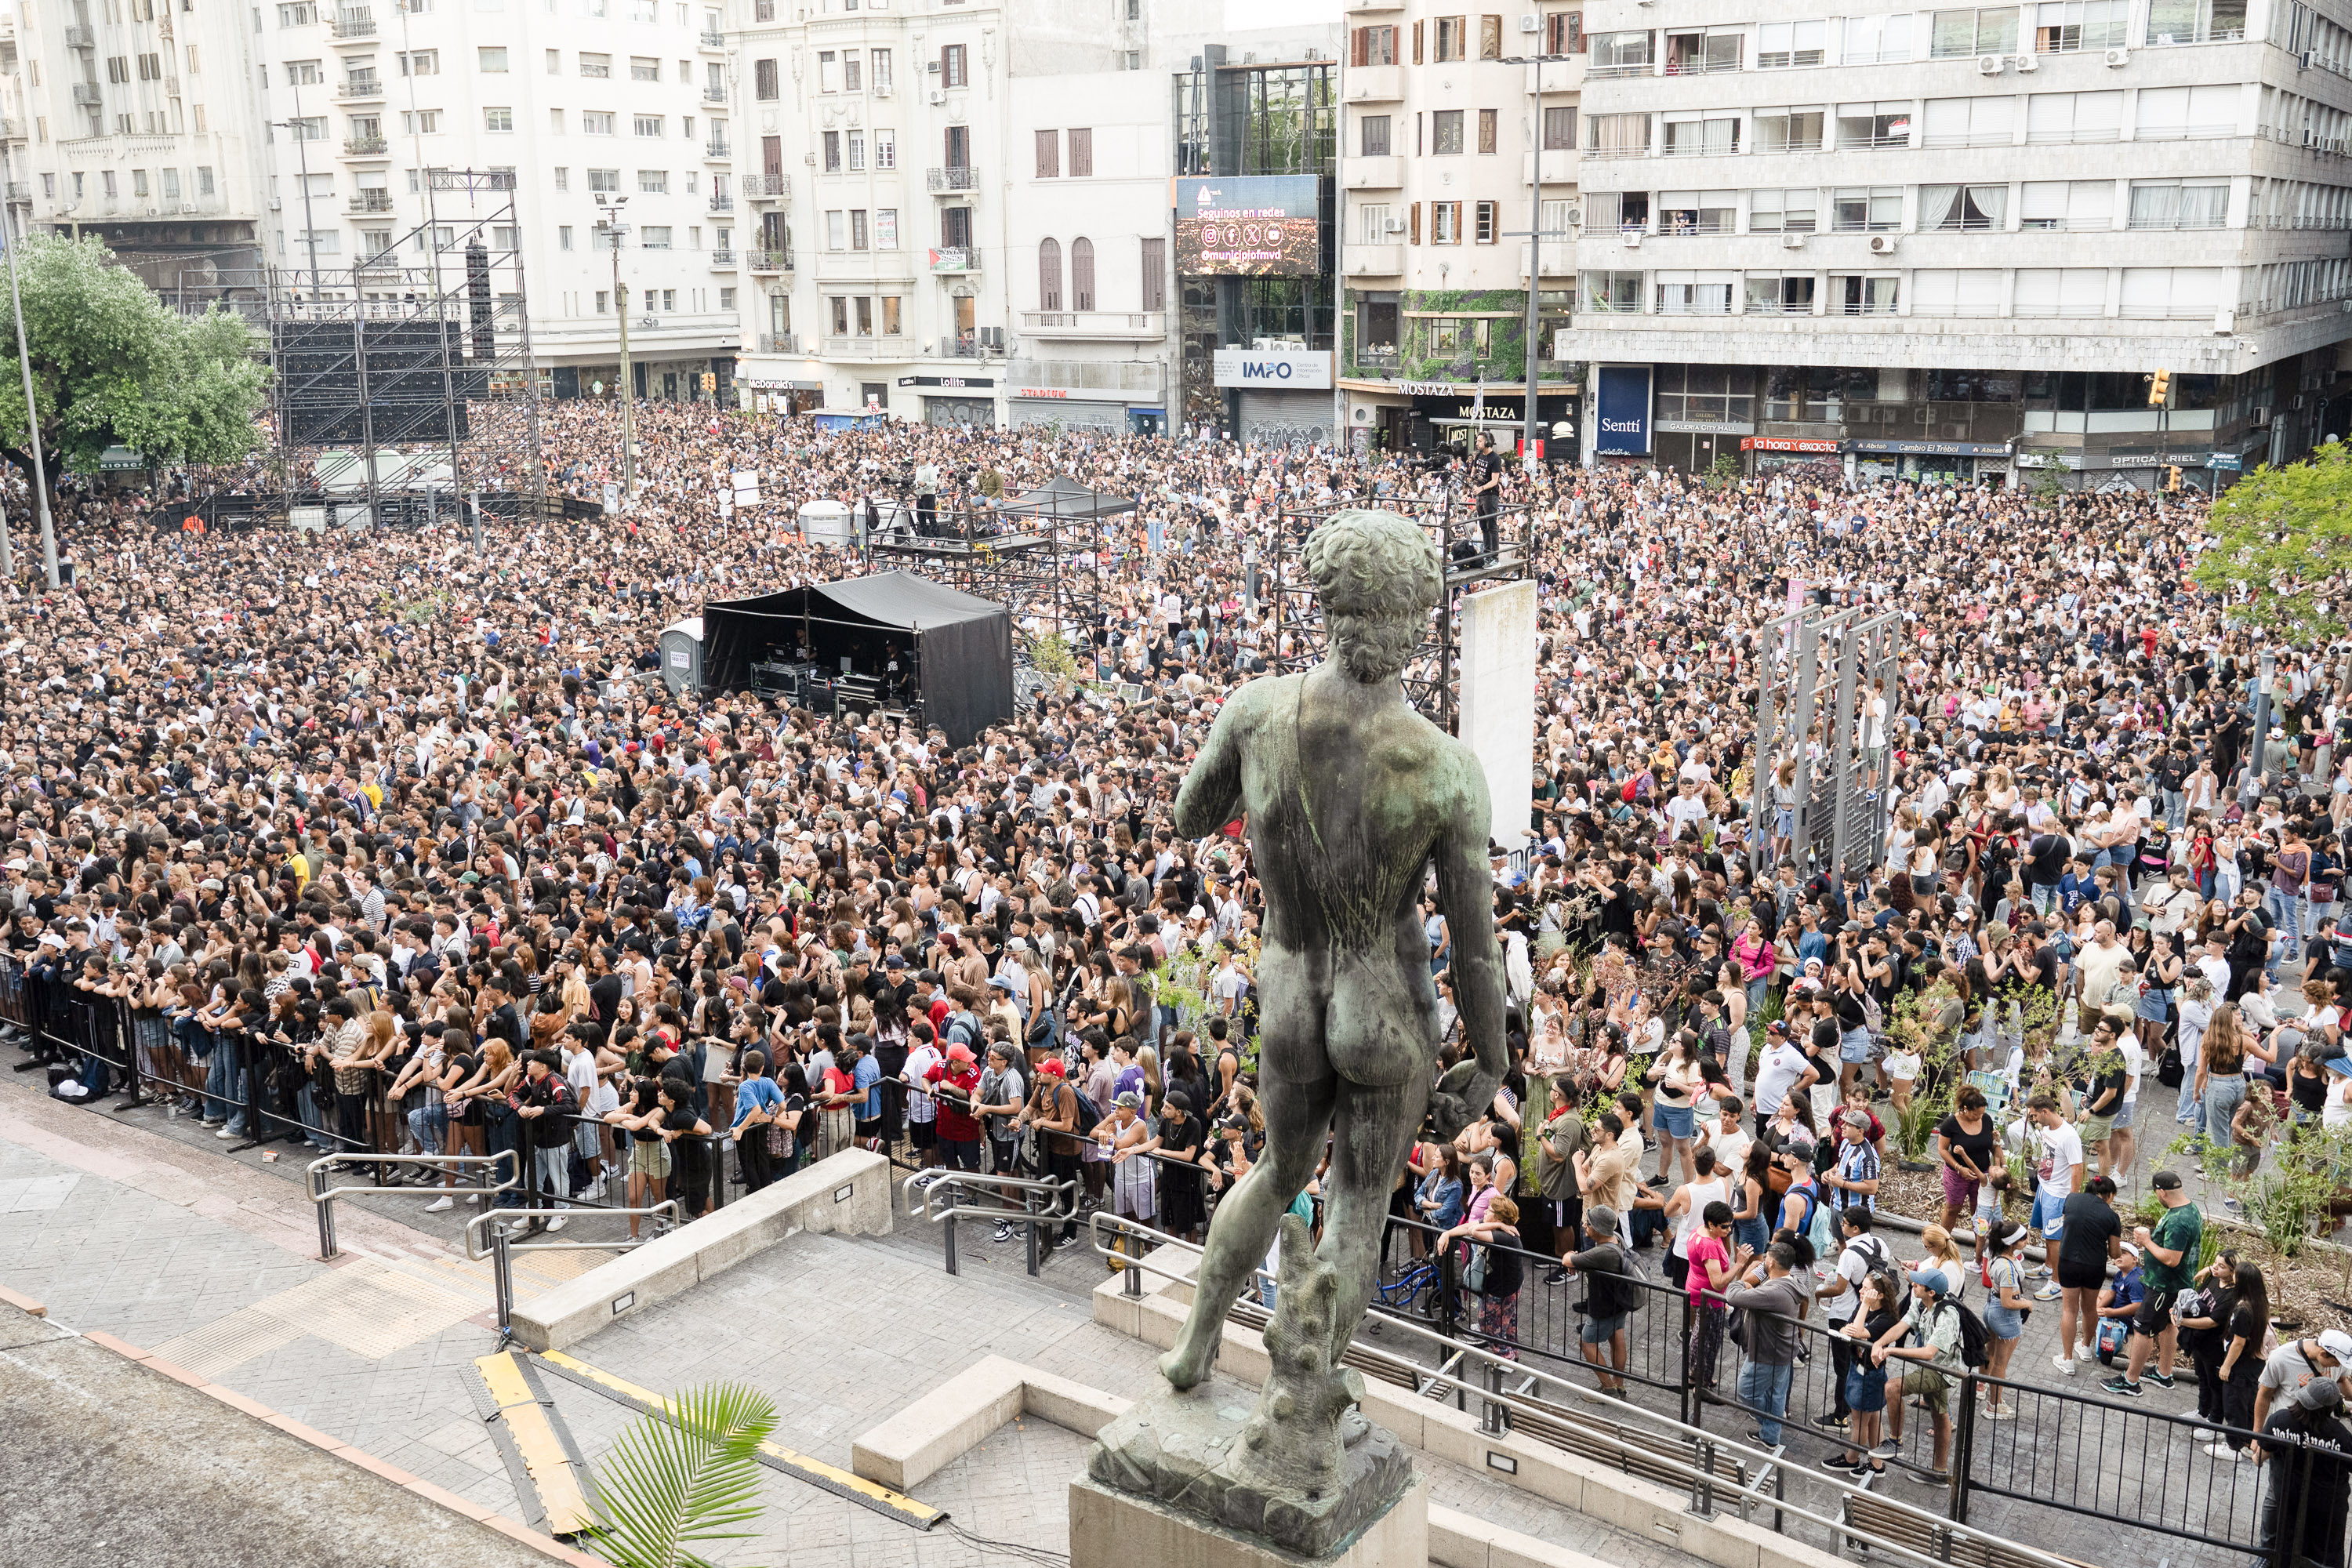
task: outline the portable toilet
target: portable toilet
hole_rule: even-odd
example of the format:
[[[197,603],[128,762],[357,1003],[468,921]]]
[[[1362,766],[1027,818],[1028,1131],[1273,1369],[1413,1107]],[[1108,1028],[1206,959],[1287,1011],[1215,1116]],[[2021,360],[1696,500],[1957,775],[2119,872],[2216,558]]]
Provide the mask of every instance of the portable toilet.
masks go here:
[[[856,524],[850,506],[838,500],[820,500],[803,503],[797,514],[799,527],[808,543],[848,547],[856,543]]]
[[[703,679],[703,618],[698,615],[682,619],[664,630],[659,640],[662,679],[673,697],[689,687],[700,691]]]

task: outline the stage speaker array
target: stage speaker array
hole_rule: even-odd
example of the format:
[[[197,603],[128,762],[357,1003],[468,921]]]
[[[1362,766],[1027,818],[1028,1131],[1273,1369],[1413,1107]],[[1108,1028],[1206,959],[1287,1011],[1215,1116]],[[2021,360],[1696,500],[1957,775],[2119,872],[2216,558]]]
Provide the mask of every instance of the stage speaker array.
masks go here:
[[[289,426],[280,437],[289,445],[360,443],[367,436],[363,415],[372,416],[373,438],[379,443],[460,440],[467,435],[466,401],[487,391],[487,372],[466,368],[463,323],[411,319],[392,321],[275,321],[273,329],[280,385],[278,400]]]

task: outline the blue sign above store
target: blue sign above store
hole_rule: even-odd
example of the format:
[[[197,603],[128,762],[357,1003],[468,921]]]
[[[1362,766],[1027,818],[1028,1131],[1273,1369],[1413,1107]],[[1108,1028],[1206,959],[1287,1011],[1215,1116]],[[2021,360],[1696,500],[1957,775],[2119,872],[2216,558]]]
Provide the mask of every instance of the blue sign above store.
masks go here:
[[[1596,455],[1606,457],[1644,456],[1651,452],[1651,369],[1647,366],[1602,366],[1599,370]]]

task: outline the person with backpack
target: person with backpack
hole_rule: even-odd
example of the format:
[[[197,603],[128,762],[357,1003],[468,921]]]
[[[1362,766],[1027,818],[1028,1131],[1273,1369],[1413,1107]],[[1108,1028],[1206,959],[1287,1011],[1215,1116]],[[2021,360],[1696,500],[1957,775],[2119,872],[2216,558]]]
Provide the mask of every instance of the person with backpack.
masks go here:
[[[1842,1244],[1833,1270],[1815,1294],[1822,1305],[1831,1338],[1832,1410],[1816,1418],[1816,1424],[1834,1431],[1847,1428],[1853,1411],[1845,1392],[1856,1346],[1845,1331],[1860,1310],[1861,1287],[1870,1273],[1892,1269],[1895,1262],[1885,1242],[1873,1233],[1875,1216],[1868,1207],[1857,1204],[1841,1210],[1837,1216],[1838,1238]]]
[[[1851,1433],[1845,1448],[1822,1459],[1823,1468],[1860,1478],[1885,1475],[1884,1456],[1878,1453],[1886,1406],[1886,1369],[1870,1352],[1878,1338],[1894,1329],[1902,1319],[1906,1293],[1895,1272],[1874,1268],[1857,1288],[1857,1310],[1837,1336],[1850,1346],[1845,1358],[1848,1364],[1841,1393],[1851,1412]]]
[[[1905,1473],[1923,1485],[1948,1485],[1948,1464],[1952,1428],[1948,1400],[1953,1380],[1970,1369],[1982,1367],[1986,1361],[1984,1330],[1965,1307],[1952,1298],[1945,1274],[1940,1269],[1920,1268],[1909,1272],[1912,1303],[1908,1312],[1874,1343],[1870,1353],[1874,1365],[1885,1366],[1891,1358],[1917,1363],[1904,1372],[1896,1397],[1887,1403],[1887,1437],[1872,1451],[1882,1458],[1901,1453],[1905,1405],[1916,1396],[1929,1412],[1933,1429],[1933,1466],[1927,1472],[1911,1468]]]
[[[1727,1308],[1745,1311],[1745,1357],[1736,1390],[1739,1405],[1756,1418],[1757,1426],[1747,1433],[1748,1440],[1766,1447],[1778,1447],[1802,1331],[1799,1321],[1806,1299],[1793,1275],[1798,1266],[1798,1248],[1788,1241],[1775,1241],[1740,1282],[1724,1293]],[[1708,1210],[1725,1209],[1727,1219],[1727,1205],[1717,1204]]]
[[[1578,1333],[1580,1358],[1594,1367],[1601,1394],[1623,1401],[1629,1399],[1623,1373],[1628,1363],[1627,1322],[1630,1314],[1643,1309],[1647,1298],[1638,1263],[1618,1239],[1618,1215],[1603,1205],[1585,1209],[1582,1223],[1585,1248],[1567,1256],[1563,1263],[1568,1273],[1587,1278],[1587,1297],[1578,1307],[1585,1319]]]

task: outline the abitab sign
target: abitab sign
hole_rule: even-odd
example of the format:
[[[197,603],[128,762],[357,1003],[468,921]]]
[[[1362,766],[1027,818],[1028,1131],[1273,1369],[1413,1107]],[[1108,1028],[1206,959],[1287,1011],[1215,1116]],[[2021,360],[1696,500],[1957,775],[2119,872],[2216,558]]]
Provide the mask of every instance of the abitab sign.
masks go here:
[[[1651,371],[1649,366],[1602,365],[1599,368],[1595,456],[1607,457],[1647,456],[1651,451]]]
[[[1218,350],[1213,354],[1213,383],[1218,387],[1276,390],[1331,390],[1332,355],[1328,351],[1295,353],[1234,350]]]

